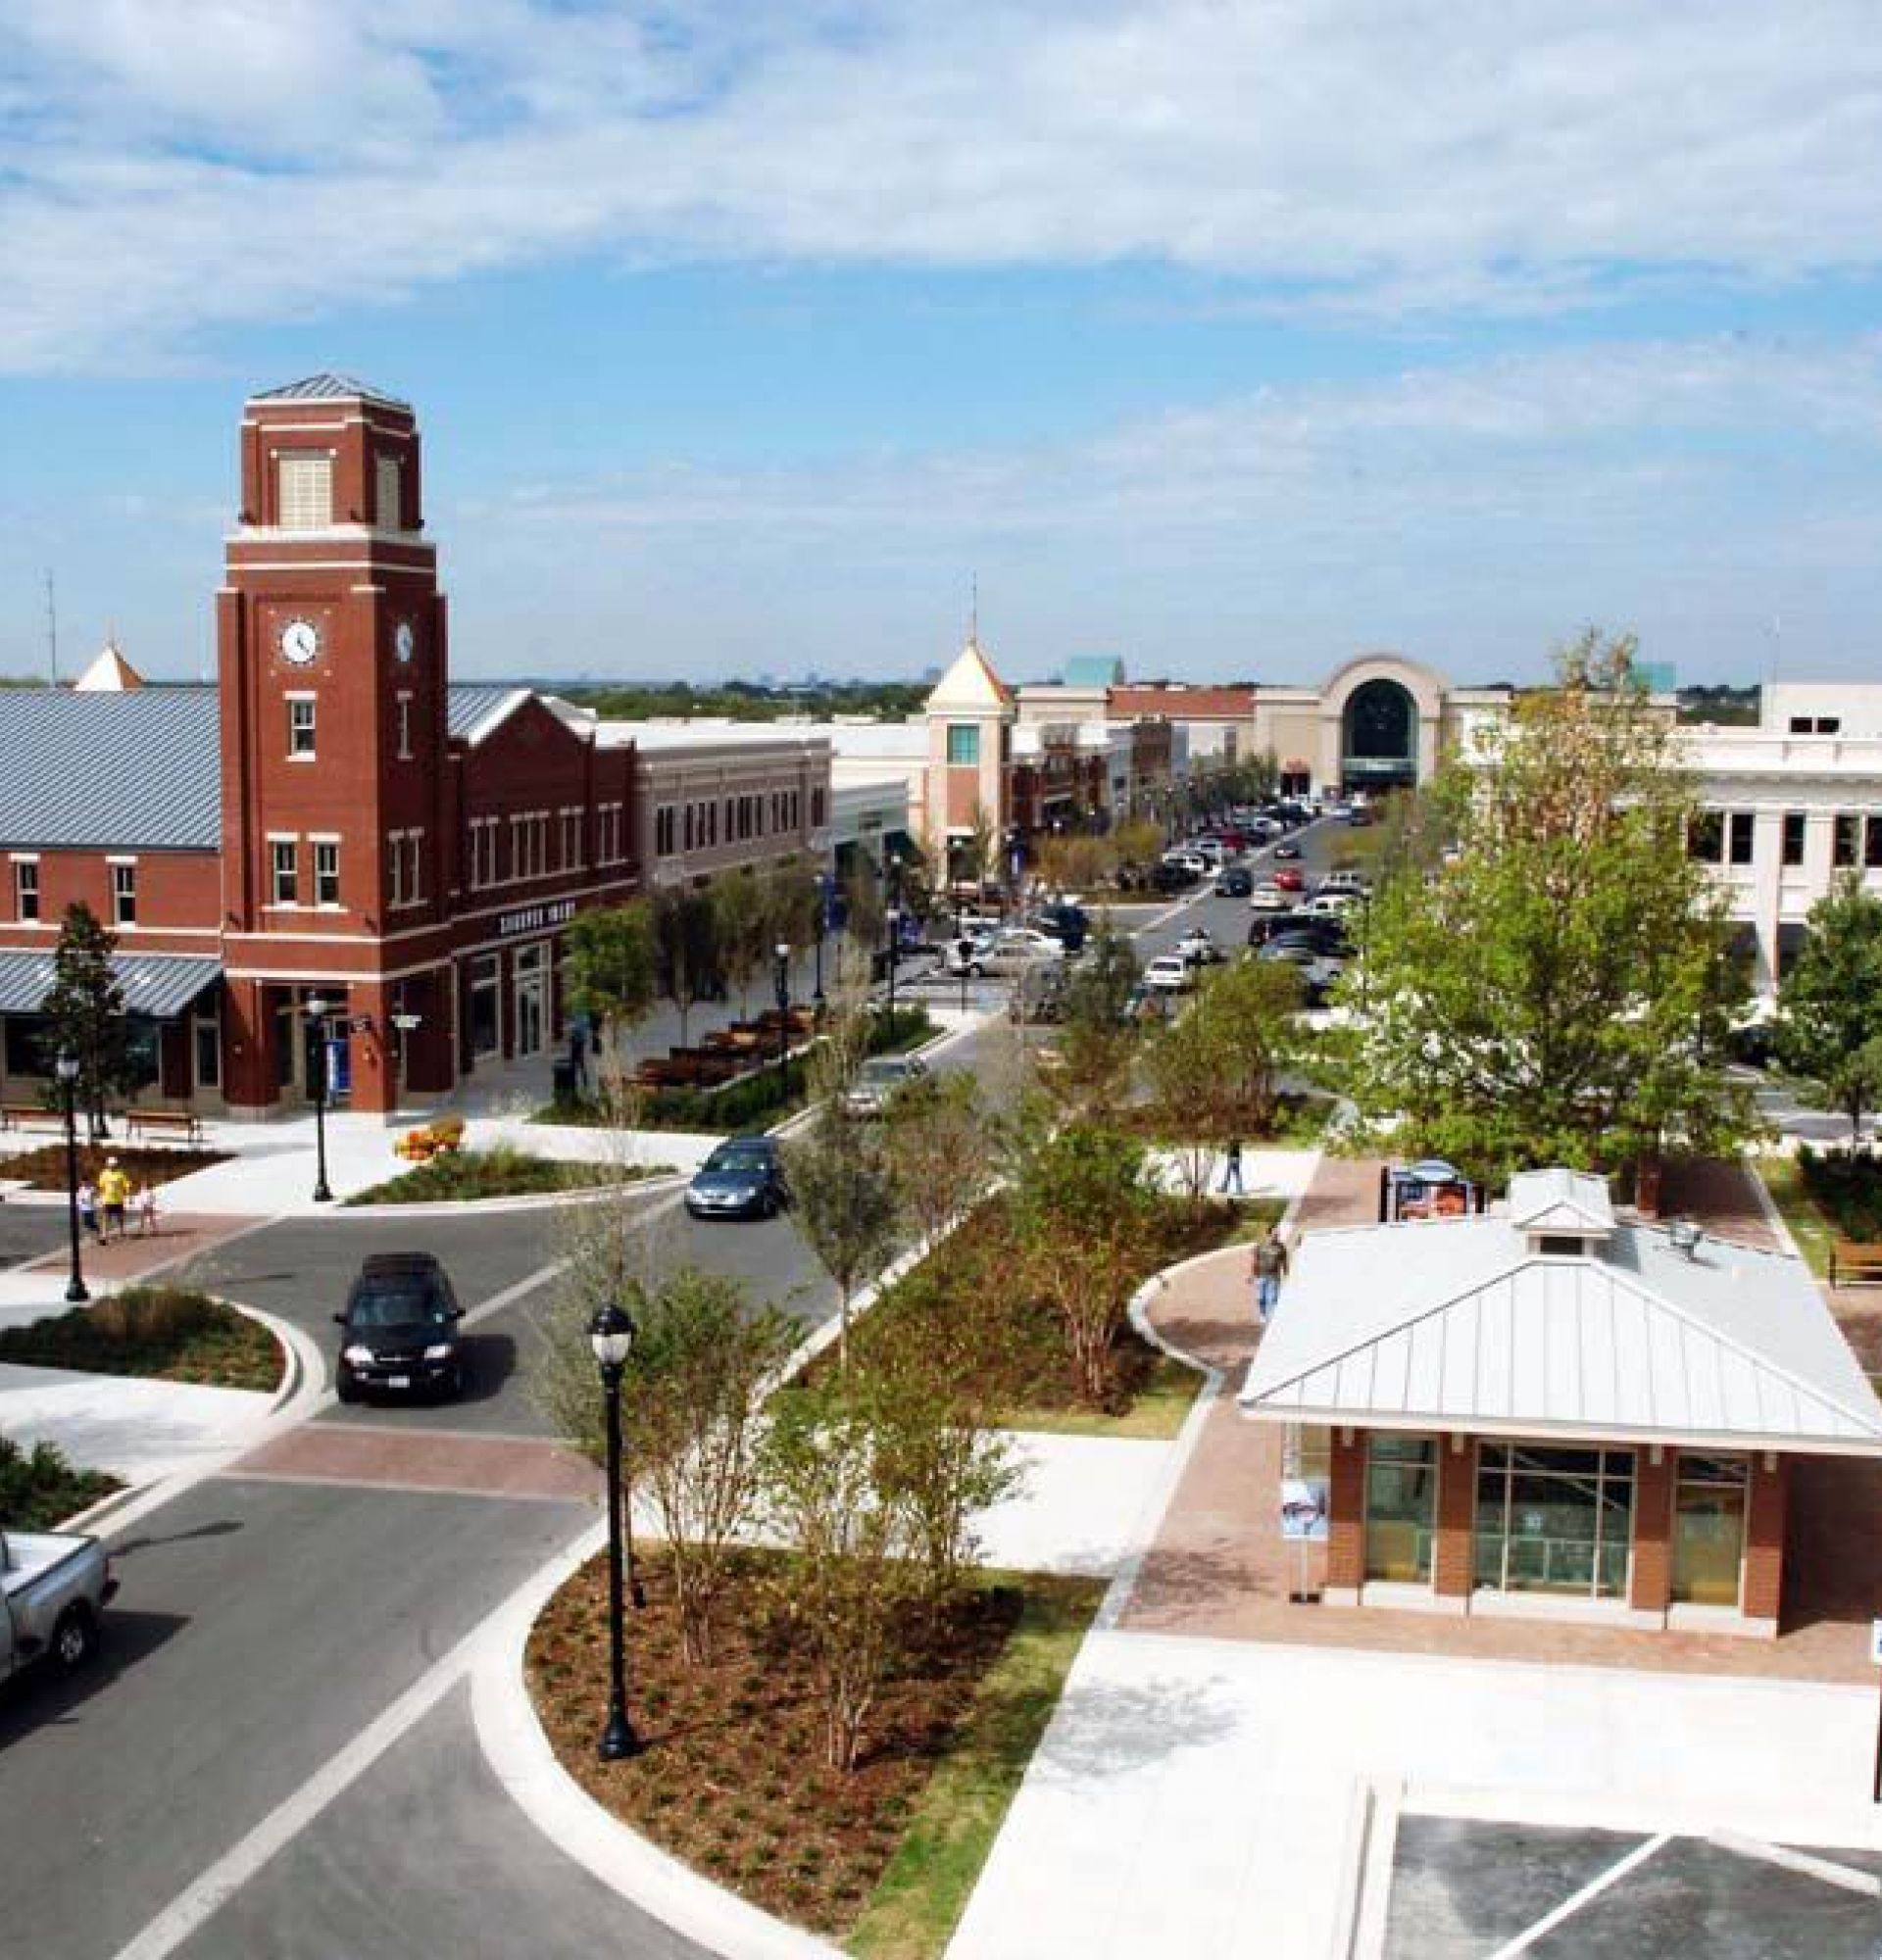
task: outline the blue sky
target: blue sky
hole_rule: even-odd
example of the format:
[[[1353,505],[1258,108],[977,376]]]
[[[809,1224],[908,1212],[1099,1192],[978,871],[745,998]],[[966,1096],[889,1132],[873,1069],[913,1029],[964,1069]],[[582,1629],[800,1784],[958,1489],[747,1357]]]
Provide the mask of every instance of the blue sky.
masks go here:
[[[1882,44],[1871,4],[1574,6],[1203,0],[610,6],[571,0],[0,0],[0,671],[43,663],[43,570],[55,569],[68,661],[116,631],[153,674],[203,668],[243,395],[325,367],[358,373],[419,408],[461,674],[913,674],[949,657],[977,572],[983,633],[1004,672],[1044,675],[1077,651],[1116,651],[1139,674],[1312,679],[1361,647],[1396,645],[1465,679],[1529,678],[1587,621],[1629,629],[1690,680],[1882,673]]]

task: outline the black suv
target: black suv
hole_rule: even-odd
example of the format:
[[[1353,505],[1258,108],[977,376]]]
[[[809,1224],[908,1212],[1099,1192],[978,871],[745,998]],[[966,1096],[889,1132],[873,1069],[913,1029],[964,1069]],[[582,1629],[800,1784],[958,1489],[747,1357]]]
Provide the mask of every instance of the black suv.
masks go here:
[[[413,1252],[370,1255],[352,1286],[345,1309],[333,1317],[342,1329],[340,1351],[335,1371],[335,1392],[341,1403],[354,1403],[368,1391],[456,1397],[465,1384],[463,1349],[458,1324],[464,1316],[448,1277],[433,1254]]]

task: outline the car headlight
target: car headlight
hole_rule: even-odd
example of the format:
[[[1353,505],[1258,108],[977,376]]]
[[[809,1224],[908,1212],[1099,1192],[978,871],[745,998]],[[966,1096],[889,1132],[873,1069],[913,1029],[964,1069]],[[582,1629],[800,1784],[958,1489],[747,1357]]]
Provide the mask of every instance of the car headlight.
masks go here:
[[[427,1346],[423,1350],[423,1360],[434,1361],[448,1359],[454,1350],[450,1343],[438,1343]]]
[[[374,1358],[371,1349],[364,1345],[354,1344],[346,1347],[342,1352],[342,1357],[348,1364],[357,1366],[371,1364]]]

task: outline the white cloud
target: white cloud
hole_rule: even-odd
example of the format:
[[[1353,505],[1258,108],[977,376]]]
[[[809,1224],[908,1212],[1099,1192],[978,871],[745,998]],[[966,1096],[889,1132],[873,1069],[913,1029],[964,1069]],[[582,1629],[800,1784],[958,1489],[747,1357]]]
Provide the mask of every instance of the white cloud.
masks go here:
[[[1594,0],[1554,16],[1485,0],[1353,7],[1344,0],[1162,4],[644,5],[595,12],[522,0],[12,0],[0,76],[0,368],[25,372],[164,358],[215,323],[296,318],[463,274],[574,254],[979,267],[1164,261],[1254,283],[1256,303],[1379,311],[1560,307],[1622,279],[1676,273],[1763,282],[1875,266],[1882,257],[1882,44],[1868,0],[1794,0],[1784,8]]]

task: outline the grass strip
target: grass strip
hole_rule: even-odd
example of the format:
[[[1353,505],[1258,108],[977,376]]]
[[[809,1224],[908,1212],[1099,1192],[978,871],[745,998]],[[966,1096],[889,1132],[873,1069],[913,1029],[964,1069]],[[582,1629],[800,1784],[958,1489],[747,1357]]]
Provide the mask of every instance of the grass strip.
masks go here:
[[[1117,1412],[1075,1406],[1026,1405],[1000,1412],[995,1425],[1004,1429],[1058,1435],[1169,1442],[1177,1437],[1205,1381],[1202,1375],[1169,1356],[1161,1354],[1135,1388],[1129,1407]]]
[[[1023,1585],[1026,1604],[1007,1645],[978,1688],[970,1712],[914,1806],[908,1830],[845,1943],[864,1960],[927,1960],[945,1950],[1059,1699],[1075,1655],[1106,1590],[1101,1581],[1009,1575],[1010,1583]]]
[[[1837,1232],[1807,1192],[1800,1167],[1792,1156],[1771,1153],[1747,1159],[1754,1174],[1761,1179],[1813,1275],[1827,1277],[1830,1250]]]

